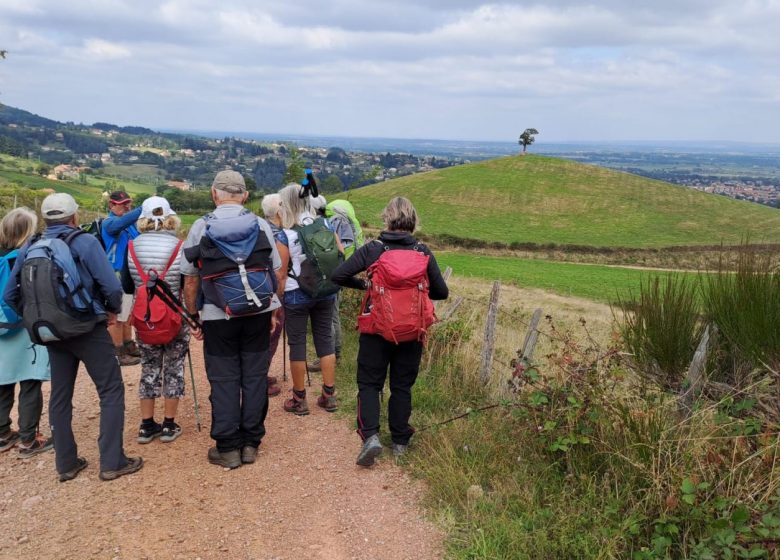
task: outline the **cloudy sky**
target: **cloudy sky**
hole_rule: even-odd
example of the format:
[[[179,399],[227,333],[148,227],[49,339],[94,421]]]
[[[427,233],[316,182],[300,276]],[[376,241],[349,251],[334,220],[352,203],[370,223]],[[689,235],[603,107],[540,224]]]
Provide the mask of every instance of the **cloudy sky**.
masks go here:
[[[539,141],[625,140],[733,140],[780,143],[780,0],[545,0],[487,3],[474,0],[226,0],[219,2],[200,0],[0,0],[0,49],[8,49],[8,59],[0,61],[0,101],[60,120],[90,123],[99,121],[167,128],[376,137],[514,140],[526,126],[540,130]]]

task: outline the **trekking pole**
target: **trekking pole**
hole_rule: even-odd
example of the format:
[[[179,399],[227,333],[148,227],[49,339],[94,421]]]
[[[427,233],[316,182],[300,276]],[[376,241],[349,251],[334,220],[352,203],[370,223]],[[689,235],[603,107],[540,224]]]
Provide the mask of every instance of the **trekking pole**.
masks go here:
[[[283,338],[283,381],[287,381],[286,365],[287,355],[286,329],[283,328],[282,334]]]
[[[192,362],[191,353],[188,346],[187,354],[191,378],[192,389],[194,404],[194,410],[196,421],[196,426],[199,433],[201,430],[201,424],[199,410],[199,406],[197,397],[197,393],[195,384],[194,371]]]

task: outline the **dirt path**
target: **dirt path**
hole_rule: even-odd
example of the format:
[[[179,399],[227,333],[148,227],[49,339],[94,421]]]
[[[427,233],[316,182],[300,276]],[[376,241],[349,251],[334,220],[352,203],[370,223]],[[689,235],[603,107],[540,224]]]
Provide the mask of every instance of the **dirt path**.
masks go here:
[[[57,483],[51,452],[23,462],[13,451],[0,455],[0,556],[4,559],[213,559],[430,559],[441,556],[441,533],[422,517],[418,504],[422,488],[386,457],[371,470],[353,465],[359,441],[347,422],[318,409],[302,418],[288,416],[281,409],[283,395],[273,398],[266,426],[268,431],[256,463],[230,472],[207,463],[206,450],[213,443],[208,434],[210,411],[200,345],[192,344],[203,431],[196,431],[190,390],[181,404],[178,420],[186,432],[173,444],[138,445],[135,440],[139,417],[136,395],[139,367],[124,368],[127,406],[125,444],[128,455],[142,455],[146,464],[141,472],[109,483],[98,480],[97,430],[99,409],[96,394],[86,374],[79,375],[75,398],[74,429],[81,453],[90,465],[74,482]],[[281,376],[281,365],[277,362],[270,373]]]

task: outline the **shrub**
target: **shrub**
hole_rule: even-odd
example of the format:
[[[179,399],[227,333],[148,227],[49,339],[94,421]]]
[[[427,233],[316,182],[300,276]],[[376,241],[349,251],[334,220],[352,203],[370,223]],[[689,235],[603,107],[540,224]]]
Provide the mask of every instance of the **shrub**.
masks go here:
[[[618,302],[622,313],[615,314],[619,328],[627,349],[632,355],[638,371],[653,379],[664,389],[678,391],[683,380],[685,372],[691,361],[703,331],[698,308],[697,285],[690,277],[677,274],[662,275],[641,281],[637,297]]]

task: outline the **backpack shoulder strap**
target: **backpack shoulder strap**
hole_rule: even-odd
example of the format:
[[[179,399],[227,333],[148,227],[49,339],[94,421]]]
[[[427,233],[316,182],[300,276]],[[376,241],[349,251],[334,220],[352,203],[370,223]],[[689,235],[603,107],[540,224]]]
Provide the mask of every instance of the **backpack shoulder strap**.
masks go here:
[[[133,240],[130,240],[128,244],[128,253],[130,257],[143,284],[146,284],[149,279],[139,261],[136,254]],[[174,256],[176,253],[174,251]],[[178,246],[177,249],[178,252]]]
[[[179,240],[173,251],[165,267],[161,273],[160,276],[161,279],[164,280],[168,272],[173,265],[176,259],[183,244],[183,240]]]
[[[83,230],[77,227],[75,230],[69,233],[61,239],[70,247],[74,239],[80,235],[88,233]]]

